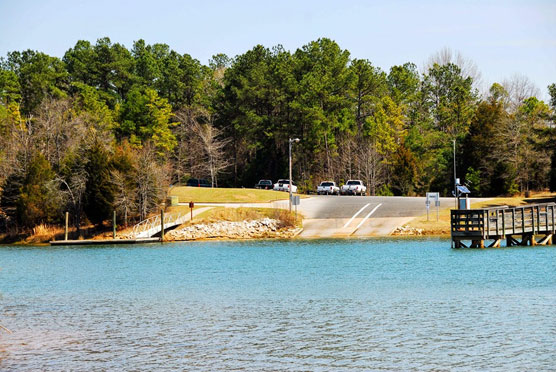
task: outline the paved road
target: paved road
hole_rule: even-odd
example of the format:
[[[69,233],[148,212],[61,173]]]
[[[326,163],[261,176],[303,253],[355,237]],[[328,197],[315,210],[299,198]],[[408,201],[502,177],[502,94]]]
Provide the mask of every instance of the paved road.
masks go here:
[[[302,199],[298,210],[305,215],[303,237],[366,236],[383,236],[388,235],[397,227],[404,225],[416,217],[426,214],[425,197],[394,197],[360,196],[316,196],[308,199]],[[453,208],[455,203],[453,198],[440,198],[440,208]],[[430,208],[431,218],[435,218],[436,208],[433,203]]]
[[[390,197],[368,196],[325,196],[323,195],[301,200],[299,211],[303,213],[306,218],[331,219],[346,218],[350,218],[364,206],[370,204],[360,213],[364,215],[373,208],[380,204],[380,207],[371,215],[375,218],[388,217],[414,217],[426,214],[425,197]],[[454,206],[454,198],[440,198],[440,208],[449,208]],[[435,211],[434,203],[431,207],[431,214]]]
[[[425,197],[389,197],[367,196],[330,196],[322,195],[302,199],[297,211],[304,215],[304,230],[301,236],[306,237],[360,236],[367,236],[388,235],[397,227],[405,224],[415,217],[426,214]],[[281,200],[268,203],[245,203],[223,204],[199,203],[197,205],[211,206],[218,205],[229,207],[257,207],[288,208],[288,200]],[[440,208],[454,208],[454,202],[453,198],[440,198]],[[431,218],[435,217],[436,209],[433,203],[430,208]]]

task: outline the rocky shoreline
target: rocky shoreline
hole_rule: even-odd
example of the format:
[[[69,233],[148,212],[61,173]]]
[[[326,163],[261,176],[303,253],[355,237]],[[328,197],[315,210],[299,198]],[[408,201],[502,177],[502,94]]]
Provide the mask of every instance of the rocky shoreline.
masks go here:
[[[396,228],[391,234],[391,235],[396,236],[417,236],[426,235],[425,231],[423,229],[411,227],[407,225],[403,225]]]
[[[274,238],[290,238],[295,236],[303,229],[294,227],[285,227],[279,220],[268,218],[242,221],[238,222],[224,221],[205,224],[204,223],[187,226],[170,231],[165,234],[165,239],[171,241],[195,240],[206,239],[239,239]]]

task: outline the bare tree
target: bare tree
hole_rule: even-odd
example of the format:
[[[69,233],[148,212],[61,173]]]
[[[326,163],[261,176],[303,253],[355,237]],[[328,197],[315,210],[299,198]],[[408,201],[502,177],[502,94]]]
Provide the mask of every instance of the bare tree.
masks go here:
[[[225,155],[225,148],[229,143],[229,139],[222,139],[223,131],[213,126],[213,117],[207,110],[200,108],[185,108],[176,114],[181,123],[178,129],[178,147],[176,151],[176,155],[179,159],[178,163],[184,164],[188,164],[189,173],[204,176],[210,176],[212,187],[218,186],[218,175],[230,166],[230,162]],[[186,173],[181,164],[178,169],[181,176]]]
[[[466,78],[471,77],[473,81],[473,86],[480,91],[482,90],[482,75],[477,66],[471,59],[465,57],[459,52],[455,52],[451,49],[447,47],[441,49],[429,57],[428,61],[425,64],[425,72],[429,70],[435,63],[439,65],[454,64],[460,68],[463,76]]]
[[[83,198],[85,193],[87,178],[87,174],[83,167],[76,169],[72,169],[71,174],[66,178],[58,175],[52,183],[55,185],[58,192],[62,194],[61,200],[64,200],[72,217],[74,225],[77,231],[78,235],[80,234],[81,220],[83,212]]]
[[[224,150],[229,141],[226,139],[220,139],[222,135],[222,131],[214,126],[211,122],[209,122],[204,124],[196,123],[193,128],[193,132],[197,135],[204,148],[206,160],[204,168],[205,167],[210,175],[212,187],[217,187],[218,183],[218,174],[228,168],[230,164],[229,160],[225,156]]]
[[[526,76],[521,74],[513,74],[509,79],[505,79],[502,83],[502,85],[507,92],[509,97],[509,106],[511,110],[516,110],[523,103],[525,99],[535,96],[536,97],[540,96],[540,91],[538,87]]]
[[[137,207],[136,196],[130,186],[128,178],[125,174],[117,170],[113,170],[111,173],[112,177],[112,182],[115,188],[114,203],[115,208],[118,214],[123,214],[124,218],[124,226],[127,227],[128,225],[128,217],[131,212]]]
[[[164,199],[169,185],[169,170],[167,165],[158,161],[155,149],[150,142],[144,145],[139,154],[136,165],[136,189],[137,205],[141,219],[145,219],[149,213],[157,208]]]
[[[370,195],[376,195],[376,191],[384,182],[384,170],[385,172],[384,156],[377,150],[376,141],[372,139],[362,139],[362,141],[359,145],[357,150],[357,160],[361,170],[362,178],[367,186],[368,184]]]
[[[84,139],[91,137],[87,128],[91,129],[92,126],[86,114],[76,115],[72,107],[72,102],[67,99],[44,99],[39,108],[37,116],[33,118],[33,126],[32,131],[34,142],[38,149],[52,165],[60,165],[67,153],[80,147]]]

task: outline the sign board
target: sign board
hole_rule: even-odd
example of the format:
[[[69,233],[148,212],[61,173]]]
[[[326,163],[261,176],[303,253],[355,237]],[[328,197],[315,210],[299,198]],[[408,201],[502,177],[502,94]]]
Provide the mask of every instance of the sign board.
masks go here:
[[[439,193],[437,192],[427,192],[426,195],[426,203],[429,204],[433,201],[434,201],[436,205],[436,202],[439,202]]]
[[[299,205],[300,203],[300,196],[296,195],[292,195],[292,205]]]
[[[437,192],[427,192],[426,195],[426,199],[427,219],[428,222],[429,218],[429,211],[431,203],[431,202],[435,202],[434,203],[437,208],[437,222],[439,218],[439,208],[440,204],[439,193]]]
[[[195,202],[191,201],[189,203],[189,208],[192,208],[190,209],[194,208],[194,203]]]

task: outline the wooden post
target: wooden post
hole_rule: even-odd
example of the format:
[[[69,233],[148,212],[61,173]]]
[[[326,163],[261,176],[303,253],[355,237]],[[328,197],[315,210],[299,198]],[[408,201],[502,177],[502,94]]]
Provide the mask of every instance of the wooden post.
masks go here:
[[[69,216],[69,212],[66,211],[65,214],[65,238],[64,240],[68,241],[68,228]]]
[[[486,223],[487,221],[486,227],[486,231],[485,238],[489,236],[490,234],[490,213],[487,209],[486,214]]]
[[[515,209],[512,208],[511,212],[512,214],[512,234],[515,235]]]
[[[537,225],[536,223],[537,230],[537,234],[541,233],[540,232],[541,224],[540,210],[540,206],[536,206],[537,212]]]
[[[535,217],[534,208],[531,208],[531,212],[532,226],[532,234],[534,237],[535,233]]]
[[[162,207],[161,212],[161,237],[160,239],[162,243],[164,240],[164,210]]]
[[[554,206],[552,206],[551,210],[552,208],[552,235],[554,235]]]
[[[521,233],[524,234],[525,232],[525,216],[524,209],[522,206],[521,211],[521,215],[522,229]],[[523,239],[523,236],[522,237]]]
[[[549,213],[549,209],[548,206],[545,206],[545,221],[546,231],[548,234],[549,228],[549,221],[548,217]]]
[[[502,210],[502,235],[505,235],[506,226],[505,225],[505,212],[506,211]]]
[[[114,209],[113,214],[113,239],[116,239],[116,212]]]

